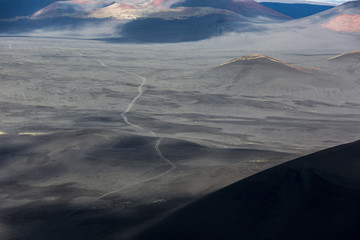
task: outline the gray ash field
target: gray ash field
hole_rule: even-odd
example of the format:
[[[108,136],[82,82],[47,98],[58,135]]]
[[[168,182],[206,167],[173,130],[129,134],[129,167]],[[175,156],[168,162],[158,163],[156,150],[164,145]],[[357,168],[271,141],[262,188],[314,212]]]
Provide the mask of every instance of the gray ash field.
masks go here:
[[[359,52],[335,57],[340,54],[354,50],[351,45],[337,49],[302,49],[268,50],[254,46],[221,47],[221,43],[235,42],[233,37],[224,38],[218,43],[213,39],[202,42],[167,44],[117,44],[90,40],[29,37],[2,37],[0,43],[0,76],[2,89],[0,95],[0,187],[0,239],[129,239],[180,207],[207,194],[266,169],[303,155],[358,139],[360,133]]]

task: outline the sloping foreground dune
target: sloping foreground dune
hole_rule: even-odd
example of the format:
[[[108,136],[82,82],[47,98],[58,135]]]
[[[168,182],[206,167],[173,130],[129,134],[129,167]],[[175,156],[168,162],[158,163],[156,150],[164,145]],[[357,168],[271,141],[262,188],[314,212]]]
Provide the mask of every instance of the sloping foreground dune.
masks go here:
[[[318,152],[286,163],[254,175],[211,194],[179,210],[143,233],[136,239],[240,239],[244,240],[271,239],[328,239],[360,239],[360,141],[357,141]]]

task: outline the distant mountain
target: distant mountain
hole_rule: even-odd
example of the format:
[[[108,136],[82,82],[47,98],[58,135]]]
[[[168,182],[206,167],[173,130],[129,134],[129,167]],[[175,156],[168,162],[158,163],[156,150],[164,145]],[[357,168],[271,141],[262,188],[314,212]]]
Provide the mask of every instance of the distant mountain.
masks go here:
[[[291,17],[295,19],[300,18],[306,17],[332,8],[335,6],[320,5],[296,3],[293,4],[289,3],[268,2],[267,2],[260,2],[260,4],[279,12]]]
[[[193,1],[187,1],[174,4],[175,0],[152,0],[139,3],[132,1],[102,1],[88,0],[84,1],[72,0],[67,1],[58,1],[51,4],[33,14],[34,18],[62,17],[67,16],[82,18],[106,18],[127,19],[148,18],[146,17],[156,18],[154,17],[163,18],[160,16],[167,15],[171,16],[178,15],[178,12],[187,12],[188,17],[195,17],[190,13],[195,13],[198,15],[202,11],[201,15],[214,14],[227,14],[227,12],[233,12],[248,17],[265,17],[275,19],[289,20],[289,17],[261,5],[251,0],[228,0],[208,1],[204,0],[200,1],[195,0]],[[180,17],[184,19],[184,14]],[[192,9],[198,9],[195,11]]]
[[[252,17],[263,16],[278,19],[286,19],[288,20],[292,18],[276,11],[251,0],[215,0],[217,1],[209,0],[185,0],[175,4],[171,6],[174,7],[210,7],[214,8],[230,10],[248,17]]]
[[[139,235],[136,240],[151,239],[163,240],[173,239],[220,240],[227,239],[258,240],[262,239],[281,240],[295,239],[300,240],[315,240],[319,239],[336,240],[340,239],[355,240],[360,239],[360,231],[359,227],[360,215],[360,141],[324,150],[286,163],[267,170],[240,181],[207,196],[175,212]]]
[[[114,18],[120,20],[133,19],[119,28],[121,37],[113,41],[157,42],[167,42],[190,41],[200,40],[223,34],[227,32],[238,31],[259,31],[258,26],[253,26],[252,21],[254,20],[268,22],[274,20],[289,20],[290,18],[265,7],[251,0],[236,1],[232,0],[206,1],[183,1],[174,4],[172,0],[164,1],[157,0],[141,5],[126,5],[123,3],[115,3],[107,7],[92,11],[88,16],[94,18]],[[260,16],[263,20],[257,20]]]
[[[341,32],[345,32],[360,33],[360,1],[355,1],[351,2],[348,2],[341,5],[308,17],[294,21],[293,20],[294,25],[298,24],[299,26],[306,27],[317,25],[321,26],[321,27],[329,30]]]
[[[322,27],[335,31],[349,32],[360,33],[360,1],[356,1],[352,2],[348,2],[340,6],[330,10],[326,11],[326,16],[329,16],[329,13],[333,15],[329,20],[322,25]]]
[[[41,9],[54,2],[57,0],[6,0],[1,2],[0,3],[0,19],[9,18],[13,18],[19,16],[26,16],[31,15],[35,12]]]
[[[38,18],[61,17],[68,16],[76,18],[105,18],[128,19],[135,19],[139,17],[145,17],[150,14],[160,11],[166,11],[173,2],[175,0],[169,0],[133,1],[120,1],[106,0],[102,1],[92,0],[81,1],[77,0],[69,0],[67,1],[59,1],[55,2],[33,14],[33,18]]]
[[[166,42],[195,41],[221,35],[228,32],[238,31],[245,32],[262,30],[264,27],[256,25],[260,23],[287,21],[291,18],[250,0],[189,1],[169,0],[134,0],[130,1],[110,0],[70,0],[66,1],[53,1],[48,5],[34,12],[28,17],[0,21],[0,33],[14,33],[29,32],[41,29],[45,31],[61,31],[66,30],[69,34],[73,28],[76,36],[83,25],[88,30],[82,31],[90,36],[94,32],[94,37],[99,29],[108,29],[107,36],[115,36],[110,41],[125,42]],[[62,20],[64,25],[61,30]]]
[[[144,5],[138,6],[129,4],[121,3],[115,3],[105,7],[96,9],[88,13],[87,18],[95,18],[99,19],[104,18],[108,18],[120,20],[132,20],[150,18],[157,18],[167,20],[180,19],[184,19],[192,17],[199,17],[211,14],[230,15],[239,17],[243,17],[235,13],[235,12],[213,8],[201,8],[197,7],[191,8],[177,8],[169,9],[162,6],[156,5]]]

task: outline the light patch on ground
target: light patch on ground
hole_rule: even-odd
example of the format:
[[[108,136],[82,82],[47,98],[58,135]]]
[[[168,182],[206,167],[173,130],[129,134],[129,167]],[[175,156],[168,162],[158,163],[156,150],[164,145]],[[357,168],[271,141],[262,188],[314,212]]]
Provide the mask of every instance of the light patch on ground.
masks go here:
[[[262,159],[254,159],[256,160],[251,160],[248,162],[255,163],[263,163],[268,162],[268,160]]]
[[[17,135],[22,136],[27,136],[25,135],[34,136],[41,136],[53,134],[50,132],[22,132]]]
[[[5,132],[4,132],[0,131],[0,135],[9,135]]]
[[[318,71],[323,72],[321,69],[314,67],[309,67],[309,69]]]
[[[166,200],[164,199],[156,199],[158,200],[154,200],[153,203],[157,204],[166,202]]]

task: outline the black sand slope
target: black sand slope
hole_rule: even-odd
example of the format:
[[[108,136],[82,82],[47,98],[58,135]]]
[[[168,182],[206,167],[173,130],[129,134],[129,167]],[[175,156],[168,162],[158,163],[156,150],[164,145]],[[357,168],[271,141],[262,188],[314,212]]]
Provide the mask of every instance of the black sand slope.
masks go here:
[[[207,196],[192,204],[178,211],[153,227],[142,233],[137,239],[234,239],[250,240],[265,239],[302,239],[344,239],[351,240],[360,239],[360,141],[343,145],[321,151],[289,162],[270,169],[238,182]]]

